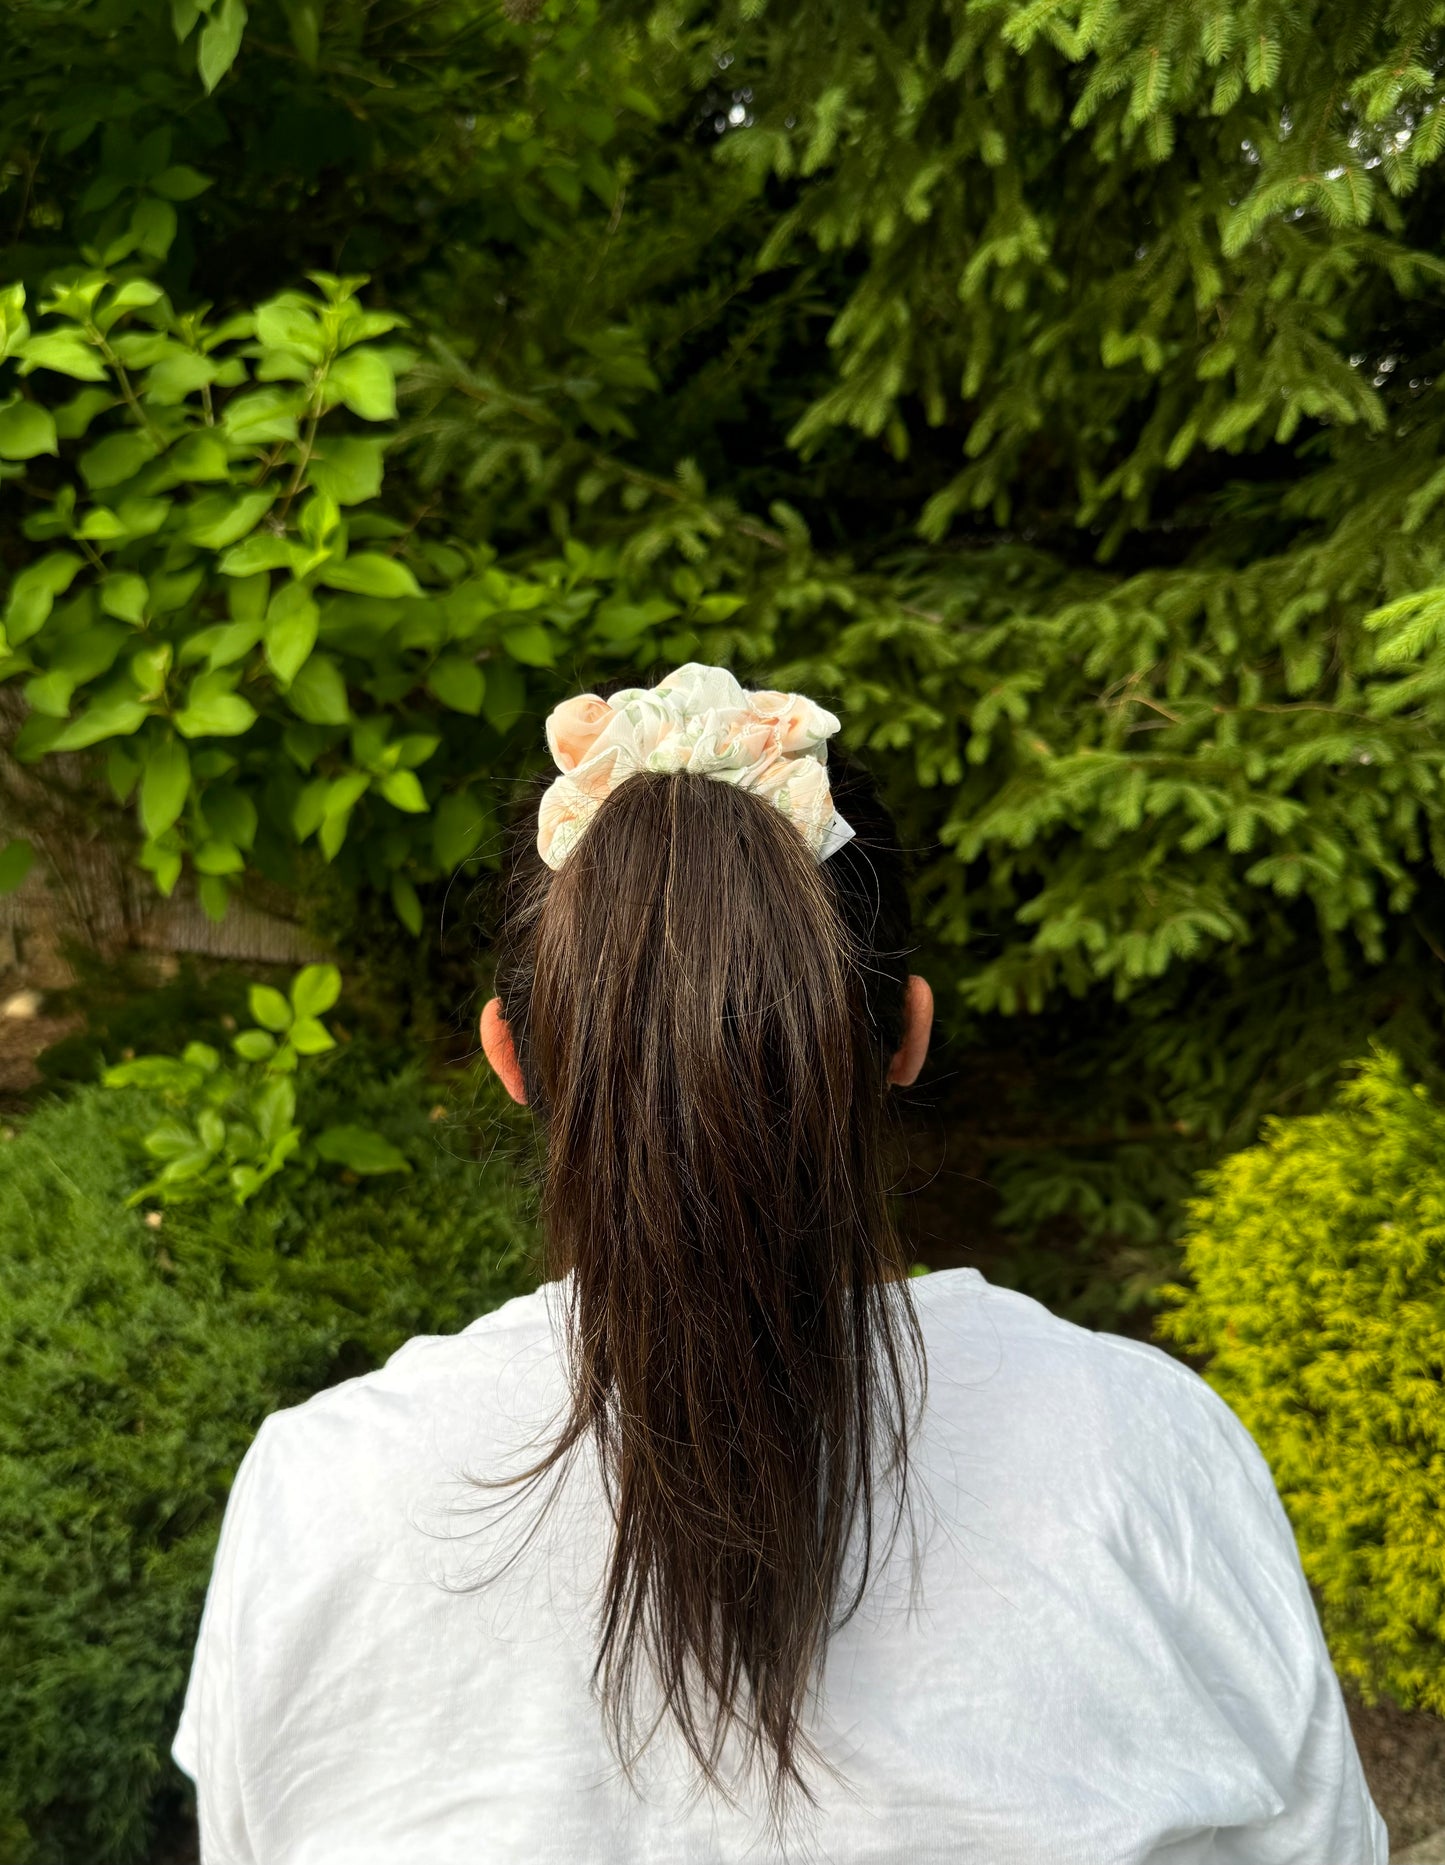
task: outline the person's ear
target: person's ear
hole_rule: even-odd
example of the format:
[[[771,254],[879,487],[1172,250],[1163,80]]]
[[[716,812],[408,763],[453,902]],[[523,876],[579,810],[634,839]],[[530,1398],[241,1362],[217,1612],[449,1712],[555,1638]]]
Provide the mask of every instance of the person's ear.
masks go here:
[[[527,1096],[510,1029],[502,1016],[499,998],[493,997],[485,1005],[480,1022],[481,1041],[488,1061],[512,1099],[519,1104],[526,1104]]]
[[[890,1084],[908,1086],[914,1083],[926,1058],[931,1032],[934,1008],[931,987],[922,976],[910,974],[906,981],[903,1021],[903,1039],[890,1064],[887,1079]]]

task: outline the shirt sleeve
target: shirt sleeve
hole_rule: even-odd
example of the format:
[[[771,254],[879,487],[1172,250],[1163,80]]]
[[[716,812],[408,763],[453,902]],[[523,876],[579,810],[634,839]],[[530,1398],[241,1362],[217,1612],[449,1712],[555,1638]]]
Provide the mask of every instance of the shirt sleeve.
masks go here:
[[[1201,1377],[1195,1375],[1205,1417],[1202,1439],[1191,1433],[1192,1473],[1199,1519],[1186,1526],[1183,1582],[1190,1654],[1215,1703],[1243,1738],[1283,1803],[1274,1815],[1248,1826],[1216,1830],[1212,1860],[1223,1865],[1388,1865],[1389,1836],[1365,1780],[1341,1688],[1327,1646],[1293,1530],[1267,1462],[1241,1418]]]
[[[239,1591],[247,1560],[248,1520],[266,1433],[265,1422],[240,1464],[225,1510],[184,1703],[171,1751],[175,1763],[196,1783],[201,1865],[261,1865],[246,1825],[233,1688],[233,1656]]]

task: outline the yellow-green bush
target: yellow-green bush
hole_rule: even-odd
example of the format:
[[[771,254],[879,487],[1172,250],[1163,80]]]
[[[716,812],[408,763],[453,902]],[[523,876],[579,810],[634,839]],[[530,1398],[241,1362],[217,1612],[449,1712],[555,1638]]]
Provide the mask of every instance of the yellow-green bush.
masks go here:
[[[1159,1336],[1210,1358],[1205,1376],[1248,1426],[1269,1462],[1296,1534],[1336,1667],[1370,1704],[1383,1697],[1445,1714],[1445,1110],[1408,1077],[1397,1056],[1381,1051],[1364,1063],[1325,1113],[1269,1122],[1259,1143],[1234,1155],[1202,1180],[1203,1194],[1190,1205],[1184,1262],[1193,1287],[1169,1283],[1162,1292],[1172,1307],[1155,1322]]]

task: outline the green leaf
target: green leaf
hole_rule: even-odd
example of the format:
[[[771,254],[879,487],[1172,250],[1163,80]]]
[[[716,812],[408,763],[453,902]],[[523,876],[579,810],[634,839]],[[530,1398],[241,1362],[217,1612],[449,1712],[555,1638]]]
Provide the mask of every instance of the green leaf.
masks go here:
[[[52,670],[25,682],[22,690],[26,701],[33,711],[59,719],[67,719],[76,682],[74,675],[62,670]]]
[[[265,1181],[265,1175],[256,1167],[245,1164],[238,1164],[231,1167],[229,1177],[238,1204],[244,1205],[255,1193]]]
[[[182,1052],[182,1060],[187,1064],[198,1067],[207,1073],[213,1073],[218,1069],[220,1062],[219,1052],[211,1045],[193,1040],[186,1045]]]
[[[395,420],[397,412],[393,371],[381,354],[373,349],[354,349],[332,364],[328,377],[328,389],[339,397],[356,415],[369,420]]]
[[[202,843],[195,851],[193,859],[197,872],[203,875],[214,876],[244,871],[245,863],[243,855],[232,843],[219,838],[213,838]]]
[[[391,896],[394,908],[402,924],[415,936],[420,936],[423,924],[422,907],[415,887],[409,879],[399,874],[393,874],[391,882]]]
[[[519,717],[526,703],[525,679],[517,665],[509,661],[496,661],[489,665],[482,713],[499,733],[506,733]]]
[[[336,1046],[335,1040],[320,1021],[314,1018],[297,1017],[289,1032],[289,1042],[300,1055],[309,1055],[322,1053]]]
[[[168,1092],[187,1092],[202,1087],[206,1072],[173,1056],[153,1055],[140,1057],[108,1068],[102,1073],[102,1084],[107,1087],[136,1086]]]
[[[259,635],[268,605],[270,590],[270,577],[263,572],[248,577],[238,578],[229,585],[227,592],[227,610],[235,623],[255,623]]]
[[[202,810],[206,824],[213,835],[246,850],[253,845],[258,824],[258,816],[255,804],[247,792],[230,783],[213,784],[204,794]],[[198,755],[198,763],[206,759],[203,753]]]
[[[149,593],[147,583],[142,576],[132,573],[113,573],[104,579],[99,588],[102,612],[129,623],[138,624],[143,620]]]
[[[265,1030],[256,1029],[242,1032],[233,1039],[233,1048],[244,1059],[250,1061],[265,1061],[275,1053],[276,1046],[275,1037]]]
[[[314,651],[292,680],[286,694],[287,704],[298,717],[312,724],[343,724],[349,722],[351,715],[344,682],[338,664],[330,655]]]
[[[270,492],[258,491],[237,495],[213,493],[195,501],[187,513],[187,534],[194,541],[210,548],[220,549],[230,546],[251,532],[273,503],[274,495]]]
[[[473,853],[487,825],[488,816],[484,807],[467,790],[444,795],[433,812],[432,849],[437,865],[449,873]]]
[[[166,472],[172,483],[213,481],[228,478],[229,457],[226,447],[213,431],[196,431],[185,436],[166,456]]]
[[[287,17],[293,46],[302,62],[309,68],[314,69],[319,51],[320,12],[319,0],[282,0]]]
[[[233,63],[239,50],[247,18],[247,9],[242,0],[220,0],[220,4],[214,7],[199,40],[197,66],[206,93],[211,93]]]
[[[26,460],[42,454],[59,454],[55,419],[48,410],[35,403],[17,399],[0,410],[0,458],[11,460]]]
[[[177,216],[175,208],[170,201],[149,194],[141,196],[131,215],[130,234],[138,249],[149,257],[164,260],[173,242],[177,229]]]
[[[322,1159],[363,1175],[412,1170],[410,1163],[400,1149],[374,1130],[348,1124],[326,1128],[314,1140],[315,1150]]]
[[[330,497],[339,505],[357,504],[374,498],[380,493],[383,477],[383,440],[363,437],[328,437],[313,453],[308,471],[310,484],[318,491]]]
[[[83,559],[74,553],[62,551],[48,554],[17,574],[12,583],[4,617],[5,634],[12,646],[20,644],[35,634],[49,617],[56,596],[66,591],[83,564]]]
[[[303,584],[292,582],[283,584],[271,601],[265,623],[266,658],[282,687],[289,686],[310,655],[316,641],[319,623],[319,607]]]
[[[271,570],[291,567],[298,548],[281,536],[268,532],[255,534],[229,549],[219,560],[217,567],[223,575],[248,579]]]
[[[153,193],[169,201],[186,201],[194,198],[212,186],[212,179],[192,168],[184,165],[177,165],[165,169],[150,179],[148,185]]]
[[[342,561],[324,564],[317,574],[317,580],[330,587],[353,593],[387,598],[419,596],[423,593],[409,568],[398,560],[377,553],[360,552]]]
[[[99,414],[115,405],[116,397],[109,389],[92,387],[81,390],[69,401],[53,410],[57,437],[65,439],[78,439],[82,437],[93,419]]]
[[[455,711],[473,716],[480,715],[485,689],[485,679],[481,668],[461,655],[448,655],[440,658],[429,671],[426,682],[428,690],[443,704]]]
[[[146,707],[136,701],[125,699],[108,699],[94,705],[76,719],[52,741],[50,749],[57,751],[72,751],[86,748],[106,738],[128,735],[138,729],[148,716]]]
[[[233,664],[248,654],[261,638],[263,625],[259,619],[253,622],[235,622],[204,629],[191,636],[182,644],[180,658],[184,665],[203,658],[209,671]]]
[[[271,1031],[284,1032],[290,1029],[293,1019],[292,1008],[281,992],[268,985],[251,985],[248,995],[249,1010],[256,1023]]]
[[[9,840],[0,851],[0,894],[10,893],[20,886],[30,871],[34,860],[35,852],[31,843],[21,838]]]
[[[345,840],[350,817],[350,810],[342,810],[335,814],[328,814],[322,823],[317,840],[324,858],[329,862],[335,858]]]
[[[176,739],[168,739],[146,749],[140,797],[140,815],[148,837],[157,839],[174,824],[181,814],[190,791],[191,781],[190,759],[185,746]]]
[[[101,357],[79,335],[66,331],[31,336],[19,349],[21,375],[28,375],[38,368],[44,368],[81,380],[100,382],[106,380],[107,372]]]
[[[311,300],[298,292],[285,292],[259,306],[256,312],[256,335],[259,342],[268,349],[294,352],[309,363],[320,363],[326,352],[326,338]]]
[[[258,717],[253,707],[233,691],[234,673],[226,670],[215,670],[199,675],[188,690],[186,706],[175,716],[175,727],[186,736],[235,736],[248,730]]]
[[[425,813],[428,807],[422,787],[414,772],[409,770],[398,770],[380,780],[378,787],[381,795],[397,809],[410,813]]]
[[[110,748],[107,759],[107,780],[117,801],[123,805],[128,801],[141,774],[142,767],[139,761],[130,755],[125,747],[117,740]]]
[[[158,361],[147,371],[144,387],[144,398],[150,404],[166,407],[179,405],[188,396],[214,382],[220,372],[219,367],[211,358],[181,350]]]
[[[352,770],[329,781],[322,810],[323,821],[346,815],[371,785],[372,780],[366,771]]]
[[[533,667],[548,668],[555,666],[555,653],[551,637],[546,629],[539,623],[526,623],[504,629],[502,639],[507,652],[514,660]]]
[[[430,759],[442,743],[440,736],[430,733],[407,733],[395,742],[396,764],[401,769],[415,769]]]
[[[297,438],[297,419],[305,405],[305,395],[293,389],[263,387],[231,399],[222,415],[221,425],[228,439],[251,446]]]
[[[294,979],[290,988],[290,1000],[298,1017],[315,1018],[330,1010],[339,999],[342,985],[341,973],[334,964],[312,964],[302,969]]]
[[[178,880],[183,860],[178,849],[166,848],[147,842],[139,857],[140,865],[153,873],[158,890],[164,897],[170,897]]]
[[[197,897],[207,917],[216,923],[222,922],[226,915],[231,895],[230,887],[223,877],[215,875],[203,875],[197,885]]]
[[[78,463],[81,476],[91,491],[105,490],[129,480],[156,456],[156,446],[151,437],[143,431],[126,431],[110,435],[82,454]]]

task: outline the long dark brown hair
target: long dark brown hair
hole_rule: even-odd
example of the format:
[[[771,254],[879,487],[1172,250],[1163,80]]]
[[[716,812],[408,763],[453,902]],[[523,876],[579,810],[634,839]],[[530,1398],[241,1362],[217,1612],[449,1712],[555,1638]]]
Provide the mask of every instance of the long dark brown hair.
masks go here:
[[[549,1280],[573,1275],[568,1316],[570,1415],[545,1459],[489,1488],[536,1480],[592,1435],[616,1525],[594,1671],[615,1754],[634,1727],[630,1688],[641,1649],[708,1787],[721,1787],[717,1763],[728,1727],[742,1731],[748,1763],[765,1754],[775,1834],[790,1781],[818,1804],[797,1763],[801,1751],[830,1767],[799,1726],[830,1633],[859,1610],[874,1557],[873,1512],[880,1438],[902,1480],[890,1548],[908,1490],[907,1348],[912,1350],[920,1412],[927,1392],[927,1360],[889,1198],[887,1065],[901,1042],[911,924],[899,838],[866,769],[830,746],[830,785],[856,837],[820,864],[793,824],[768,802],[738,787],[687,773],[636,773],[608,796],[556,874],[536,853],[537,803],[553,771],[523,790],[507,842],[495,939],[495,985],[545,1146],[540,1200]],[[849,1605],[834,1619],[860,1500],[864,1561]]]

